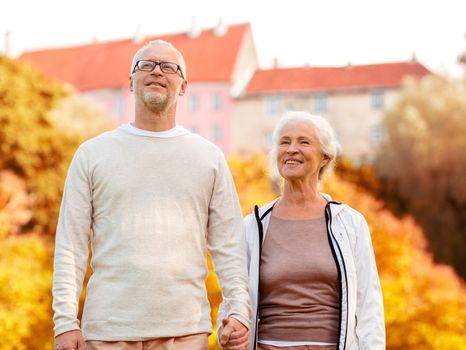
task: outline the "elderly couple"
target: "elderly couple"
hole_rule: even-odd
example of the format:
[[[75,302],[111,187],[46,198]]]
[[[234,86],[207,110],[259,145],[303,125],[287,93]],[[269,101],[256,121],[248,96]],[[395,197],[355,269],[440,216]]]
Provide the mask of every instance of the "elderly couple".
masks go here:
[[[318,182],[333,165],[339,149],[332,129],[325,119],[302,112],[290,112],[281,119],[275,130],[272,153],[278,172],[284,180],[282,196],[255,211],[243,221],[234,184],[223,155],[215,145],[175,124],[177,98],[185,93],[187,85],[187,70],[182,54],[167,41],[153,41],[136,52],[130,69],[130,87],[135,99],[135,121],[83,143],[77,151],[70,166],[64,190],[56,236],[53,287],[55,350],[87,349],[146,350],[203,350],[208,348],[207,336],[212,330],[209,304],[206,294],[206,248],[210,253],[224,296],[219,311],[218,337],[221,349],[303,350],[346,349],[377,350],[386,348],[382,296],[367,223],[359,212],[318,192]],[[81,325],[78,319],[78,306],[91,245],[92,253],[91,265],[93,272],[89,280]]]

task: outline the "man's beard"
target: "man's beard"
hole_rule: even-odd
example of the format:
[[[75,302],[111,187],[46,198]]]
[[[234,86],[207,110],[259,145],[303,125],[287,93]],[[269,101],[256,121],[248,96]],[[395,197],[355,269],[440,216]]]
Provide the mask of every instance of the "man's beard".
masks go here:
[[[167,109],[169,104],[169,98],[168,94],[155,93],[151,92],[153,93],[144,93],[143,98],[143,102],[146,107],[150,110],[154,112],[158,112],[163,111]]]

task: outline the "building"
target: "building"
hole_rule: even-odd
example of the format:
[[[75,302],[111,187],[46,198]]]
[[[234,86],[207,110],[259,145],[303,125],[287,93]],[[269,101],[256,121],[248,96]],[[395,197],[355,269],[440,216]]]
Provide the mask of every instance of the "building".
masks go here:
[[[134,106],[132,94],[129,90],[130,65],[134,54],[140,47],[152,40],[160,39],[169,41],[183,53],[187,64],[188,91],[179,101],[177,112],[178,123],[216,143],[226,153],[231,153],[232,142],[231,137],[233,102],[233,97],[241,92],[257,68],[257,57],[249,24],[239,24],[228,27],[220,22],[216,27],[208,30],[200,31],[193,27],[189,32],[116,41],[91,43],[87,45],[27,52],[19,57],[19,61],[28,62],[49,78],[60,81],[71,86],[78,92],[91,98],[103,106],[109,115],[121,123],[132,121],[134,117]]]
[[[371,160],[383,135],[381,121],[384,113],[398,98],[403,79],[408,76],[421,77],[430,73],[425,67],[414,59],[408,62],[388,63],[339,67],[311,67],[258,69],[258,62],[250,25],[242,24],[227,26],[220,22],[215,28],[201,31],[193,27],[190,32],[106,42],[97,42],[86,45],[29,52],[24,53],[18,60],[30,63],[49,77],[70,85],[81,94],[89,96],[103,106],[114,119],[123,124],[134,119],[133,98],[129,88],[130,63],[135,52],[146,43],[152,40],[161,39],[173,43],[183,54],[187,63],[188,90],[186,94],[179,100],[177,112],[178,123],[216,143],[226,153],[269,150],[273,127],[282,113],[292,109],[309,111],[326,117],[336,129],[344,154],[357,161]]]
[[[383,132],[381,122],[384,112],[398,99],[403,79],[408,76],[421,77],[430,73],[423,65],[414,60],[406,62],[337,67],[317,67],[277,68],[266,70],[257,70],[242,95],[234,101],[233,151],[238,152],[269,149],[274,126],[282,113],[289,110],[303,110],[326,117],[336,130],[337,136],[343,148],[343,153],[357,162],[371,160],[382,139]]]

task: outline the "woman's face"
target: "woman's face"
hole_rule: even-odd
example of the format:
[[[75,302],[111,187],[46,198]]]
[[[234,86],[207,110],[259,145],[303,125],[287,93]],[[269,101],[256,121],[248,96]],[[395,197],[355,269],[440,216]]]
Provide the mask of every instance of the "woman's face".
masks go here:
[[[321,151],[320,144],[314,126],[308,123],[300,121],[292,121],[285,125],[280,134],[278,140],[277,163],[278,170],[281,176],[287,180],[309,180],[313,179],[317,182],[320,169],[324,165],[329,161],[328,157],[323,155]]]

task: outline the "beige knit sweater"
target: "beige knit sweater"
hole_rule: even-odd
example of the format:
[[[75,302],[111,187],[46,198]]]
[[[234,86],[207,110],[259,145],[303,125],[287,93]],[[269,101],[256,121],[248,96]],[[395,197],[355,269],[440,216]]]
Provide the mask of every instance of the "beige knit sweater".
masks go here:
[[[210,309],[204,281],[207,274],[206,259],[206,247],[210,250],[225,300],[230,304],[231,314],[245,324],[249,324],[250,312],[244,239],[240,209],[233,181],[222,153],[217,147],[199,136],[189,133],[177,137],[161,138],[134,135],[121,128],[101,135],[82,144],[75,155],[68,173],[60,213],[56,237],[53,290],[53,304],[56,335],[79,328],[78,313],[78,300],[82,287],[88,255],[88,241],[92,243],[92,275],[88,284],[82,326],[85,340],[142,340],[159,337],[172,337],[211,331]]]

